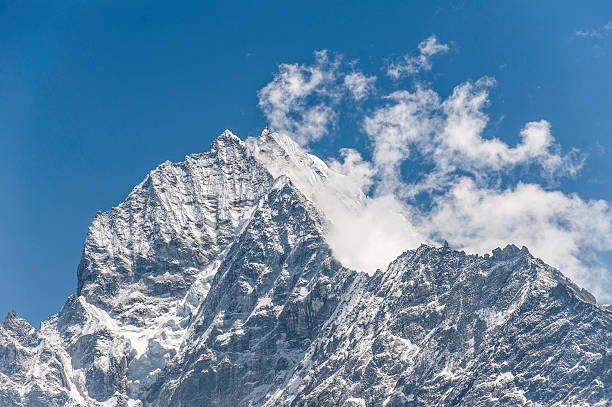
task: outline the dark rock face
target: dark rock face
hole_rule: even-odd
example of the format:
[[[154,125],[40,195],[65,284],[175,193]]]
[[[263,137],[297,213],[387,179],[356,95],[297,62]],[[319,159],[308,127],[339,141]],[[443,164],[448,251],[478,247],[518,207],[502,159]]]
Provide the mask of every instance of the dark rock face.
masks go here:
[[[12,311],[0,325],[0,406],[279,406],[561,406],[612,405],[612,314],[610,307],[598,305],[593,297],[527,251],[511,245],[483,257],[425,245],[400,255],[386,271],[370,276],[347,269],[336,260],[325,241],[328,219],[295,185],[324,182],[330,170],[286,139],[264,131],[254,152],[227,130],[213,143],[208,153],[189,156],[184,163],[165,163],[150,173],[121,205],[95,217],[88,234],[78,272],[78,288],[58,314],[43,322],[38,331]],[[296,184],[282,173],[302,176]]]

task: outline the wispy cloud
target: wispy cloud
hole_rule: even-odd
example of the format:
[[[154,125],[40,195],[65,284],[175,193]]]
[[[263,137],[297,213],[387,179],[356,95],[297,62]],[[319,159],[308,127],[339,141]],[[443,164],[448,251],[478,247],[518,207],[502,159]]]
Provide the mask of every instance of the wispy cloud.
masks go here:
[[[314,65],[284,64],[279,65],[279,71],[271,82],[258,92],[259,100],[259,106],[265,114],[270,126],[277,131],[293,134],[299,143],[303,144],[320,139],[327,131],[336,114],[332,108],[337,92],[333,86],[337,74],[336,72],[340,62],[338,58],[330,60],[327,51],[317,51],[315,55],[315,61]],[[320,97],[315,104],[308,103],[308,98],[315,95]]]
[[[351,63],[352,69],[350,73],[343,72],[345,67],[342,55],[338,54],[333,55],[326,50],[314,52],[314,63],[310,65],[302,64],[281,64],[278,71],[271,82],[258,92],[259,105],[266,117],[271,128],[275,131],[287,134],[291,134],[298,143],[303,146],[320,139],[329,132],[336,120],[335,106],[345,97],[349,94],[355,100],[360,101],[373,91],[376,77],[372,75],[368,77],[355,69],[355,63]]]
[[[423,71],[431,70],[432,66],[431,61],[432,57],[438,54],[447,52],[450,47],[446,44],[440,43],[434,34],[418,44],[418,55],[405,55],[390,62],[387,68],[387,75],[393,79],[396,80],[408,75],[413,75]]]
[[[604,25],[600,27],[594,29],[588,30],[578,30],[573,34],[579,38],[600,38],[609,34],[612,30],[612,19]]]
[[[368,94],[372,92],[374,88],[374,84],[376,80],[376,76],[372,76],[366,77],[363,73],[359,72],[353,72],[348,74],[344,78],[344,84],[350,92],[355,100],[361,100],[368,96]]]

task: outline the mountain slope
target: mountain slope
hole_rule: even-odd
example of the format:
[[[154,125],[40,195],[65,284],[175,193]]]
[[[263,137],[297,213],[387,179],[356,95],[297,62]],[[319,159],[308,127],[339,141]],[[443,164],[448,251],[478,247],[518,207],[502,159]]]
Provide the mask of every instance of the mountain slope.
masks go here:
[[[203,303],[192,325],[186,342],[170,371],[173,379],[168,380],[163,389],[159,405],[170,406],[227,405],[247,404],[251,400],[257,403],[278,386],[301,358],[309,343],[316,338],[319,328],[334,310],[340,296],[345,291],[355,275],[333,259],[323,240],[323,226],[315,208],[296,190],[288,179],[281,177],[253,215],[249,224],[229,250],[218,271],[209,294]]]
[[[341,405],[349,400],[370,405],[486,406],[497,405],[608,405],[612,397],[612,314],[596,305],[592,296],[577,287],[554,269],[514,246],[495,250],[492,257],[470,256],[460,252],[423,245],[400,256],[385,273],[379,273],[359,286],[309,349],[302,368],[295,371],[288,387],[270,401],[269,405]]]
[[[78,288],[58,314],[43,322],[37,331],[12,311],[0,326],[0,404],[11,406],[103,406],[370,405],[465,405],[608,405],[612,403],[612,311],[596,304],[594,297],[527,252],[511,245],[483,257],[425,245],[400,255],[387,269],[371,276],[344,268],[326,241],[334,217],[327,213],[331,196],[334,211],[359,207],[366,196],[342,182],[342,176],[288,138],[265,130],[259,138],[245,143],[228,131],[218,136],[207,153],[188,156],[184,162],[160,164],[120,205],[96,216],[89,229],[78,271]],[[317,198],[322,190],[326,195],[325,204]]]

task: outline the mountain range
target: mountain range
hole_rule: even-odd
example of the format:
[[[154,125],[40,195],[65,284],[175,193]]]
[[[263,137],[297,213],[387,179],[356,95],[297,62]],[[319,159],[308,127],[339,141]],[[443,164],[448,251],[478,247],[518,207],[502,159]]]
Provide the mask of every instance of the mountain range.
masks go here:
[[[37,330],[12,310],[0,325],[0,406],[184,407],[215,406],[612,406],[612,310],[525,249],[510,244],[482,256],[432,245],[408,248],[385,269],[370,273],[349,269],[337,257],[326,239],[332,220],[315,198],[318,191],[342,176],[284,135],[264,130],[258,138],[243,141],[226,129],[212,144],[207,153],[190,155],[181,163],[165,162],[149,173],[121,204],[95,216],[87,234],[77,274],[77,289],[57,314],[42,322]],[[366,199],[362,192],[345,186],[333,189],[334,198],[349,210]]]

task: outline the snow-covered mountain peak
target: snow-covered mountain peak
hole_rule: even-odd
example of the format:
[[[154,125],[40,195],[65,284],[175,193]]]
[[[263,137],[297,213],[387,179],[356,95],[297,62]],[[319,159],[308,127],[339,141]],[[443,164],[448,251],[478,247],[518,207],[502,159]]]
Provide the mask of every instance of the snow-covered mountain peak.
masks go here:
[[[227,130],[213,141],[208,152],[186,156],[184,163],[165,162],[149,173],[124,202],[94,218],[87,235],[78,272],[78,290],[57,314],[44,321],[38,331],[12,311],[0,325],[0,406],[131,407],[266,406],[312,405],[467,406],[610,405],[612,398],[612,312],[551,267],[514,245],[494,249],[491,255],[470,255],[452,248],[404,243],[402,219],[378,219],[387,207],[365,195],[340,172],[351,166],[329,166],[286,136],[264,130],[259,138],[244,142]],[[389,242],[397,244],[386,270],[370,275],[349,269],[342,264],[365,264],[350,257],[381,257]]]
[[[12,310],[7,315],[4,320],[1,324],[3,328],[17,335],[30,335],[34,333],[35,329],[30,325],[28,321],[20,317],[16,311]]]
[[[227,129],[219,135],[211,144],[208,154],[216,155],[220,153],[218,152],[226,153],[230,150],[237,150],[241,151],[236,155],[238,156],[243,155],[246,151],[246,146],[244,142],[237,136],[230,131]]]
[[[317,157],[308,153],[287,135],[275,132],[271,132],[266,128],[258,138],[248,140],[249,145],[252,152],[256,159],[266,167],[274,177],[285,175],[289,176],[296,184],[304,189],[310,189],[314,186],[323,181],[329,176],[329,169],[325,163]]]
[[[79,271],[78,294],[88,296],[95,303],[111,294],[110,300],[116,299],[118,291],[126,286],[120,282],[139,283],[138,291],[145,291],[149,294],[160,295],[175,289],[180,297],[190,283],[184,279],[212,261],[233,238],[236,228],[245,214],[256,204],[272,182],[272,176],[254,160],[243,142],[228,130],[212,142],[210,152],[188,156],[184,162],[176,163],[166,162],[155,169],[131,192],[126,201],[107,212],[97,215],[89,229]]]
[[[218,136],[217,140],[222,139],[224,139],[236,141],[241,143],[242,141],[241,139],[228,129],[226,129]]]

